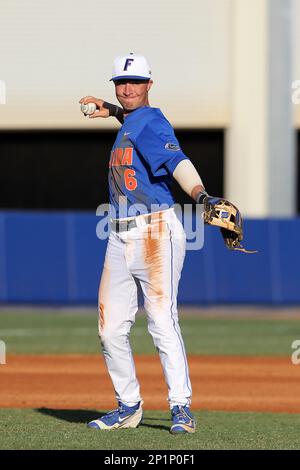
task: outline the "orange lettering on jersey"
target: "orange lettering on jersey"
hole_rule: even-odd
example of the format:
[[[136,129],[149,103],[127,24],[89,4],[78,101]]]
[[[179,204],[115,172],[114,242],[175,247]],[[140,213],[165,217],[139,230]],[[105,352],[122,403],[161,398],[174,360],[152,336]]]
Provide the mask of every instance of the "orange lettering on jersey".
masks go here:
[[[122,165],[128,165],[126,166],[132,165],[133,153],[133,148],[131,147],[127,148],[125,148],[124,154],[122,160]]]
[[[111,151],[111,154],[109,164],[109,169],[113,166],[128,166],[132,165],[133,157],[133,148],[129,147],[124,149],[122,148],[117,148]]]
[[[116,166],[120,166],[122,161],[123,153],[123,148],[117,148],[116,151],[115,167]]]
[[[114,152],[112,149],[110,156],[109,164],[109,168],[111,168],[113,165]]]
[[[114,151],[113,166],[117,166],[117,149],[114,150]]]
[[[116,166],[117,164],[117,149],[115,149],[114,152],[113,162],[113,166]]]
[[[128,190],[131,191],[135,190],[137,186],[137,181],[135,177],[134,177],[136,173],[135,170],[131,169],[127,169],[124,171],[124,175],[125,185]]]

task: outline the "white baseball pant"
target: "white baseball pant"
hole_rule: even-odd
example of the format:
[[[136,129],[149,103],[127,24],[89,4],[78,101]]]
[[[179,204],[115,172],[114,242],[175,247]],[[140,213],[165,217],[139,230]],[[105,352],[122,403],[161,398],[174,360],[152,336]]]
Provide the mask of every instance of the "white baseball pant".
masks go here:
[[[99,335],[105,360],[115,391],[117,400],[131,407],[141,400],[139,383],[136,377],[135,367],[129,340],[130,329],[134,323],[138,305],[137,288],[140,284],[144,298],[144,306],[147,314],[148,328],[159,354],[168,390],[168,398],[170,406],[190,404],[192,392],[185,349],[178,321],[177,300],[178,285],[185,255],[185,232],[173,209],[151,213],[151,223],[147,224],[144,216],[137,216],[135,220],[138,226],[127,231],[118,232],[112,231],[109,238],[99,290]]]

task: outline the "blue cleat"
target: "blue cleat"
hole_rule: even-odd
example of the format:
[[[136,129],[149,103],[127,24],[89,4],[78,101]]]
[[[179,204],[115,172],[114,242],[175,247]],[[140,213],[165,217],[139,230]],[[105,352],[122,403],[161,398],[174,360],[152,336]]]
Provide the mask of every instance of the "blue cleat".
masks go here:
[[[171,409],[172,421],[172,425],[170,429],[170,433],[174,434],[185,433],[195,433],[196,426],[194,418],[188,406],[175,406]]]
[[[98,430],[108,430],[124,428],[136,428],[140,423],[142,419],[143,414],[142,410],[142,406],[143,402],[141,401],[135,405],[131,407],[127,406],[121,402],[118,402],[119,406],[118,408],[109,412],[100,418],[94,420],[88,423],[87,426]]]

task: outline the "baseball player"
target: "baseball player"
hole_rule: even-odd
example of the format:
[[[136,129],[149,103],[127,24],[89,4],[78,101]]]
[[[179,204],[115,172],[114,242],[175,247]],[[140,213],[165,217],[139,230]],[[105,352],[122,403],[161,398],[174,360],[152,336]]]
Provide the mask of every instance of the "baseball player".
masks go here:
[[[110,154],[108,182],[109,186],[110,204],[114,213],[99,290],[99,332],[104,358],[114,387],[118,408],[88,423],[89,427],[104,430],[137,427],[142,419],[142,400],[129,340],[129,334],[138,308],[137,289],[142,288],[149,332],[158,351],[168,389],[168,399],[172,418],[171,433],[195,433],[195,420],[190,410],[192,391],[185,348],[178,321],[177,292],[185,255],[185,232],[173,209],[174,201],[170,187],[172,177],[197,203],[201,203],[207,195],[200,177],[192,163],[181,149],[171,125],[159,109],[150,107],[148,97],[152,84],[150,68],[145,56],[133,53],[115,58],[112,79],[115,86],[115,92],[122,109],[91,96],[84,97],[79,101],[83,106],[94,102],[98,109],[89,116],[92,118],[113,115],[122,123]]]

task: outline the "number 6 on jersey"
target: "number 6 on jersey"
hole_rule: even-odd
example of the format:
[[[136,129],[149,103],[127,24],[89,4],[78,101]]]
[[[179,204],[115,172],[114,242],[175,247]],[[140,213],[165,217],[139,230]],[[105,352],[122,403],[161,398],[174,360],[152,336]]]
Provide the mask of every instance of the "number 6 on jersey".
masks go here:
[[[128,190],[131,191],[135,190],[137,186],[137,181],[135,177],[134,177],[136,173],[135,170],[131,169],[126,169],[124,172],[125,185]]]

